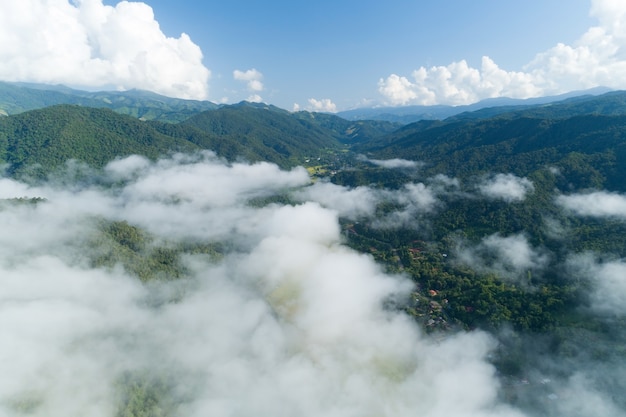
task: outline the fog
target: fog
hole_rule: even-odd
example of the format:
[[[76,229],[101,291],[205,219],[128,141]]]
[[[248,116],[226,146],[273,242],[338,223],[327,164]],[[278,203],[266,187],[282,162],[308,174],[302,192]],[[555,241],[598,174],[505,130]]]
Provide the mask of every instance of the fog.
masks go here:
[[[459,242],[455,249],[455,253],[457,261],[466,265],[477,271],[485,273],[494,273],[506,280],[528,288],[531,284],[532,272],[540,272],[548,265],[549,255],[539,248],[533,248],[524,234],[519,234],[507,236],[502,236],[498,233],[484,237],[478,245],[472,245],[467,242]]]
[[[178,156],[153,162],[136,156],[118,160],[93,175],[95,179],[70,186],[66,180],[31,185],[6,178],[0,181],[1,198],[44,198],[35,204],[7,199],[0,209],[1,239],[0,348],[3,377],[0,381],[0,416],[112,416],[118,413],[129,396],[135,399],[154,395],[161,411],[186,416],[414,416],[519,416],[523,414],[500,401],[501,384],[488,358],[497,341],[482,331],[452,333],[443,339],[424,335],[412,319],[393,307],[408,297],[414,286],[406,276],[388,274],[369,256],[351,250],[342,242],[338,211],[352,212],[353,208],[328,208],[303,196],[311,181],[303,168],[285,172],[270,164],[227,164],[208,152],[194,156]],[[218,258],[191,251],[183,255],[184,275],[176,279],[159,278],[144,283],[122,265],[94,267],[100,246],[92,244],[102,222],[124,221],[149,233],[154,244],[222,244],[223,252]],[[423,183],[406,187],[405,206],[428,211],[435,200]],[[292,205],[274,203],[258,204],[259,199],[299,192],[300,200]]]
[[[479,192],[488,198],[499,199],[509,202],[516,201],[520,201],[524,199],[526,195],[534,190],[534,186],[530,180],[526,178],[521,178],[511,174],[496,174],[495,176],[488,178],[484,178],[478,186]]]

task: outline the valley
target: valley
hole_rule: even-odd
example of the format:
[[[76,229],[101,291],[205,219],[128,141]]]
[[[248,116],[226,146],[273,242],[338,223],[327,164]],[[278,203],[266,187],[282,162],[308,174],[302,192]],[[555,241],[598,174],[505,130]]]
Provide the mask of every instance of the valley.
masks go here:
[[[615,414],[626,410],[625,391],[626,283],[626,93],[619,91],[503,110],[490,107],[440,120],[423,120],[407,124],[376,120],[349,120],[327,113],[290,112],[273,106],[249,102],[221,106],[181,101],[161,103],[162,113],[150,120],[140,113],[154,105],[155,96],[136,93],[128,108],[105,106],[104,93],[49,92],[19,86],[20,94],[5,95],[0,125],[0,160],[2,164],[0,219],[5,228],[2,268],[11,281],[11,299],[56,300],[76,317],[84,310],[94,320],[65,329],[61,319],[50,326],[69,337],[56,345],[54,333],[41,333],[57,350],[90,358],[109,341],[115,346],[105,356],[112,369],[92,369],[65,359],[80,381],[92,383],[102,373],[110,387],[91,395],[117,398],[115,416],[172,415],[211,400],[188,387],[215,387],[228,380],[255,398],[267,394],[250,380],[289,384],[294,361],[303,361],[302,381],[336,381],[335,372],[359,376],[357,386],[374,378],[389,392],[423,388],[418,381],[424,375],[437,382],[463,358],[475,367],[461,374],[468,385],[476,378],[493,389],[490,405],[468,399],[468,407],[498,415],[563,416],[583,402],[599,403]],[[27,389],[41,370],[63,366],[44,357],[32,372],[16,383],[11,401],[2,406],[19,415],[42,413],[54,398],[48,380]],[[17,324],[12,330],[18,343],[33,349],[40,336],[23,336]],[[19,320],[45,317],[17,308],[9,311]],[[103,300],[80,283],[83,276],[91,277]],[[397,398],[398,408],[420,410],[420,406]],[[235,375],[216,364],[233,362],[241,375]],[[23,282],[30,277],[41,287],[39,295]],[[64,286],[81,289],[70,296],[56,290]],[[50,287],[41,281],[45,273],[55,278]],[[285,406],[296,413],[300,405],[294,400]],[[359,389],[347,395],[358,404]],[[303,391],[302,402],[316,396]]]

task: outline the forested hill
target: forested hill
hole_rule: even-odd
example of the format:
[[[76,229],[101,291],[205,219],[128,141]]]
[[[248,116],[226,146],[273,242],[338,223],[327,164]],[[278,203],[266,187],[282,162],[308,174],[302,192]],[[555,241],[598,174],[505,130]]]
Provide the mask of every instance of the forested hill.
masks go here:
[[[63,86],[54,86],[38,84],[28,84],[0,82],[0,115],[13,115],[27,111],[62,104],[72,104],[100,108],[107,108],[117,112],[146,120],[155,120],[169,122],[178,122],[200,112],[219,108],[217,104],[207,101],[186,100],[167,97],[147,91],[133,90],[122,92],[111,91],[91,92],[71,89]]]
[[[73,158],[100,167],[113,158],[135,153],[153,158],[170,152],[208,149],[229,160],[268,161],[283,167],[295,166],[310,158],[326,158],[327,163],[338,150],[365,154],[375,159],[401,158],[424,162],[426,174],[445,173],[452,176],[466,177],[488,172],[509,172],[522,176],[550,165],[564,170],[575,188],[604,187],[620,190],[625,189],[622,179],[626,170],[619,162],[626,157],[626,92],[613,92],[599,96],[578,97],[555,103],[519,109],[487,117],[488,112],[499,112],[503,109],[487,109],[442,121],[423,121],[404,126],[385,121],[349,121],[330,114],[287,111],[271,105],[244,102],[180,117],[183,121],[177,123],[140,120],[108,109],[74,105],[57,105],[0,118],[0,143],[1,161],[10,165],[10,173],[23,172],[28,166],[37,165],[42,173]]]
[[[186,126],[192,126],[213,134],[226,137],[235,136],[253,141],[258,141],[277,150],[283,150],[291,154],[298,153],[307,153],[311,155],[318,153],[320,149],[337,146],[337,141],[346,144],[371,141],[393,132],[398,129],[401,125],[389,122],[371,121],[348,121],[335,115],[303,111],[292,113],[272,105],[244,102],[229,106],[224,106],[214,111],[207,111],[194,116],[181,123]]]
[[[211,150],[228,160],[268,161],[285,168],[301,164],[305,158],[319,157],[327,152],[345,148],[342,142],[374,140],[397,127],[387,122],[349,122],[332,115],[317,115],[313,113],[293,113],[271,106],[242,103],[200,113],[182,123],[165,123],[154,121],[144,121],[106,109],[72,105],[59,105],[0,118],[0,161],[9,165],[9,172],[15,174],[27,171],[33,166],[37,166],[37,172],[44,173],[73,159],[98,167],[115,158],[137,153],[152,158],[174,152],[186,152],[202,149]]]
[[[574,188],[606,187],[617,190],[625,190],[626,186],[623,182],[626,168],[620,161],[626,160],[626,107],[626,93],[606,95],[587,102],[576,102],[525,110],[521,112],[503,114],[492,118],[437,121],[424,121],[409,125],[383,138],[360,145],[354,149],[378,159],[401,158],[426,162],[425,173],[444,173],[453,176],[466,177],[489,172],[510,172],[523,177],[538,169],[552,166],[563,170]],[[568,110],[575,116],[568,117]],[[616,115],[602,115],[603,112]]]
[[[59,105],[6,117],[0,119],[0,152],[2,162],[10,164],[10,173],[22,172],[36,165],[39,172],[46,172],[65,163],[68,159],[75,159],[96,167],[101,166],[116,157],[134,154],[144,155],[153,158],[171,151],[191,151],[199,147],[188,141],[161,133],[150,125],[135,118],[118,114],[110,110],[68,105]]]

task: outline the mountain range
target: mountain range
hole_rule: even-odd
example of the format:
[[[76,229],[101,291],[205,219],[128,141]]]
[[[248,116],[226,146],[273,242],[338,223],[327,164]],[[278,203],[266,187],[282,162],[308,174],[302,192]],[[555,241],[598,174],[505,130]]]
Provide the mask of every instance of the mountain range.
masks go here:
[[[381,159],[400,158],[426,162],[425,172],[443,172],[454,177],[496,171],[525,175],[543,166],[554,164],[576,174],[577,187],[609,186],[622,191],[623,167],[611,162],[626,156],[623,133],[626,120],[626,93],[618,91],[596,95],[588,94],[532,105],[487,107],[471,112],[462,112],[442,120],[423,120],[408,124],[379,120],[350,120],[328,113],[290,112],[268,104],[243,102],[233,105],[216,105],[212,103],[171,99],[146,92],[105,93],[81,92],[63,87],[49,87],[0,83],[0,102],[2,107],[16,113],[0,118],[0,154],[3,162],[9,164],[9,172],[18,173],[36,166],[42,172],[61,165],[68,159],[75,159],[99,167],[114,158],[137,153],[153,158],[171,152],[209,149],[228,160],[269,161],[284,167],[293,167],[313,158],[328,163],[340,156],[343,161],[351,155],[362,154]]]

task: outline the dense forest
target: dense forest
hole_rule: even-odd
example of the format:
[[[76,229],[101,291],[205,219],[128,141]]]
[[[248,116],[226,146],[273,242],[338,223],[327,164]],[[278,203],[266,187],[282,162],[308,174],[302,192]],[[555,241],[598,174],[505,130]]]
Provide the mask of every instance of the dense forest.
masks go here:
[[[624,371],[626,327],[624,278],[626,251],[626,184],[626,92],[571,98],[549,104],[486,108],[440,120],[423,120],[409,124],[368,120],[350,121],[334,115],[303,112],[292,113],[272,106],[252,103],[207,108],[182,102],[167,102],[160,116],[145,120],[147,95],[137,95],[139,102],[124,101],[133,110],[97,105],[95,100],[111,100],[103,94],[78,95],[64,90],[53,94],[74,96],[74,103],[48,106],[51,96],[27,88],[3,86],[15,109],[38,108],[0,117],[0,160],[5,166],[5,180],[18,181],[25,195],[6,196],[0,205],[0,214],[44,212],[55,204],[57,182],[96,193],[104,206],[112,204],[111,214],[102,209],[83,217],[79,240],[71,240],[69,258],[86,268],[109,271],[121,269],[144,286],[182,282],[197,273],[198,259],[216,269],[232,267],[252,247],[260,221],[242,220],[275,210],[302,207],[312,201],[336,213],[342,244],[376,262],[386,274],[408,277],[413,284],[409,297],[385,300],[385,308],[410,317],[432,340],[449,340],[458,333],[484,331],[498,342],[489,357],[502,387],[498,399],[531,415],[561,415],[567,409],[558,401],[582,374],[590,391],[615,410],[626,410]],[[162,370],[138,367],[114,376],[118,416],[175,415],[193,395],[177,388],[176,376]],[[168,207],[207,213],[221,210],[248,214],[221,231],[223,220],[178,237],[176,227],[162,230],[151,224],[171,222],[141,200],[141,214],[126,215],[148,180],[159,168],[186,182],[168,185],[168,177],[160,178],[163,196],[149,197]],[[196,187],[188,172],[203,164],[236,170],[259,169],[247,182],[263,184],[228,203],[217,203],[222,168],[203,172],[204,185]],[[297,292],[288,285],[267,291],[266,300],[279,317],[297,316],[295,302],[283,300]],[[189,289],[174,286],[147,302],[158,310],[187,298]],[[29,392],[9,404],[18,416],[38,411],[43,400]],[[183,176],[168,158],[182,166]],[[40,189],[43,195],[26,195]],[[276,172],[265,163],[277,164]],[[38,253],[32,247],[25,254]]]

